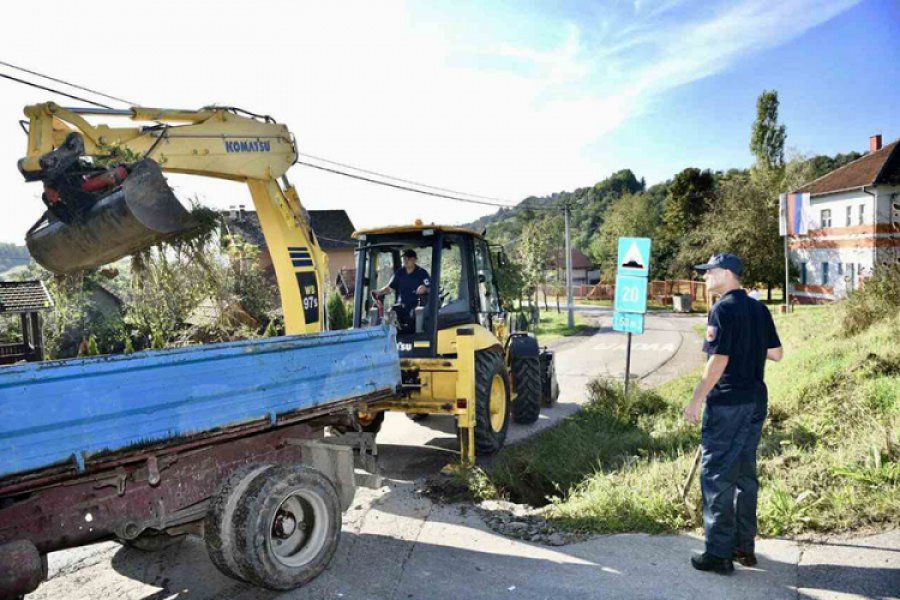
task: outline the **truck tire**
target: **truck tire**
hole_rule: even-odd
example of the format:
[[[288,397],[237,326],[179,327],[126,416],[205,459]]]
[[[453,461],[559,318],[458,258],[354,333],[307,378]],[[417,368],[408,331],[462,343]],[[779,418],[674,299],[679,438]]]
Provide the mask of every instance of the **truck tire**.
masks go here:
[[[512,359],[513,379],[517,397],[512,404],[512,412],[513,420],[519,424],[532,424],[538,420],[541,407],[541,376],[540,359],[536,357],[520,357]]]
[[[491,350],[483,350],[475,353],[476,386],[476,415],[475,438],[476,454],[487,455],[497,452],[504,445],[509,423],[510,391],[509,376],[502,357],[498,352]]]
[[[166,533],[153,530],[146,530],[137,537],[133,539],[117,539],[123,545],[144,552],[157,552],[174,546],[183,542],[188,534],[170,535]]]
[[[340,500],[334,485],[327,477],[317,470],[304,465],[284,465],[268,470],[256,478],[244,496],[235,516],[234,529],[237,552],[236,558],[249,583],[275,590],[287,590],[299,587],[313,579],[327,567],[337,547],[341,528]]]
[[[247,582],[247,578],[237,561],[237,549],[235,544],[234,521],[238,507],[244,502],[243,498],[251,484],[258,477],[274,466],[270,464],[251,464],[240,467],[230,474],[221,485],[212,499],[204,523],[204,536],[207,553],[214,564],[224,575]]]

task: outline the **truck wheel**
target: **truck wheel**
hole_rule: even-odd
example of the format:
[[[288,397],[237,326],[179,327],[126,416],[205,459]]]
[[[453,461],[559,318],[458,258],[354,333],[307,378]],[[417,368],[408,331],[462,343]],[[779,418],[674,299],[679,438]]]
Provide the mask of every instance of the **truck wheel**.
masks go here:
[[[248,581],[237,560],[237,550],[235,545],[234,524],[235,514],[239,505],[241,505],[248,489],[255,479],[274,466],[270,464],[252,464],[237,468],[221,485],[211,501],[204,523],[204,536],[207,552],[214,565],[225,575],[239,580]]]
[[[540,361],[539,357],[519,357],[512,360],[513,378],[517,395],[515,400],[512,404],[512,415],[515,422],[521,424],[532,424],[539,419],[541,404],[541,384]]]
[[[125,546],[144,552],[157,552],[171,547],[181,543],[187,536],[187,534],[171,535],[153,530],[146,530],[134,539],[119,539],[118,541]]]
[[[274,590],[288,590],[301,586],[316,577],[329,563],[337,547],[341,526],[340,502],[334,484],[318,470],[302,465],[275,467],[253,481],[237,512],[234,524],[238,561],[251,583]]]
[[[485,455],[494,453],[503,446],[509,425],[509,401],[510,393],[509,376],[502,357],[499,353],[489,350],[475,352],[476,386],[476,411],[475,443],[477,454]]]

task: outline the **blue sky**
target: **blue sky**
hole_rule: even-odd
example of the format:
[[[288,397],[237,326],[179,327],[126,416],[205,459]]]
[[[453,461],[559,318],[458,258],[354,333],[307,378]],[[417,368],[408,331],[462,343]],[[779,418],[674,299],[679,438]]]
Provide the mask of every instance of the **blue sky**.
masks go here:
[[[598,144],[597,152],[622,150],[623,164],[629,164],[655,182],[687,166],[721,169],[748,166],[752,159],[748,146],[750,126],[755,116],[755,99],[763,89],[776,89],[780,95],[780,120],[787,126],[787,149],[809,155],[868,150],[868,135],[882,133],[886,142],[900,136],[900,4],[891,0],[870,0],[854,5],[836,17],[780,45],[749,56],[719,73],[668,91],[655,99],[645,113],[625,122]]]
[[[63,0],[48,0],[44,5],[68,31],[96,31],[96,14],[115,14],[117,31],[128,31],[133,43],[94,62],[84,59],[97,45],[80,52],[60,52],[58,43],[35,44],[32,29],[20,25],[32,17],[26,4],[10,3],[0,24],[0,59],[153,106],[189,108],[221,103],[272,115],[290,127],[302,152],[416,181],[516,202],[524,198],[590,185],[625,167],[654,184],[689,166],[718,169],[751,165],[748,141],[757,95],[766,88],[779,91],[788,147],[807,154],[866,150],[868,135],[881,132],[887,142],[900,136],[900,1],[891,0],[595,0],[591,2],[533,2],[350,0],[321,3],[256,0],[252,11],[211,10],[209,3],[157,0],[157,13],[175,15],[157,24],[141,4],[96,0],[89,12]],[[358,228],[423,220],[463,224],[495,209],[387,189],[297,166],[290,173],[307,209],[345,209]],[[19,242],[43,210],[39,186],[23,182],[15,166],[26,146],[18,121],[25,105],[50,100],[74,104],[44,92],[2,81],[0,90],[0,172],[3,208],[0,241]],[[170,176],[177,195],[218,209],[251,202],[241,184],[186,176]]]

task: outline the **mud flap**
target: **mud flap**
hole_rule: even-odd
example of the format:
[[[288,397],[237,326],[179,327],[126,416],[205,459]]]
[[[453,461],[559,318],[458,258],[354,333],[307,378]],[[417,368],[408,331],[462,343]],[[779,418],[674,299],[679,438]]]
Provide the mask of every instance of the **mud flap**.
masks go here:
[[[55,273],[71,273],[103,265],[147,248],[171,236],[197,227],[198,223],[179,202],[170,189],[158,164],[148,158],[134,164],[130,174],[121,185],[91,207],[83,222],[64,223],[47,214],[26,236],[26,243],[31,256],[43,267]]]

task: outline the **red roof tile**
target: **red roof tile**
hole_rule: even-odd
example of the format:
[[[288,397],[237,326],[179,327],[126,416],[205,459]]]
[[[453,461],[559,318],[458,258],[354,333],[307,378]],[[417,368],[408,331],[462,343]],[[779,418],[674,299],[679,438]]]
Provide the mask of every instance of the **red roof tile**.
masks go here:
[[[900,184],[900,139],[884,146],[879,150],[866,155],[839,168],[799,188],[796,192],[808,192],[814,195],[823,194],[870,185],[887,184]]]

